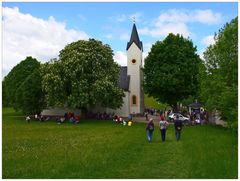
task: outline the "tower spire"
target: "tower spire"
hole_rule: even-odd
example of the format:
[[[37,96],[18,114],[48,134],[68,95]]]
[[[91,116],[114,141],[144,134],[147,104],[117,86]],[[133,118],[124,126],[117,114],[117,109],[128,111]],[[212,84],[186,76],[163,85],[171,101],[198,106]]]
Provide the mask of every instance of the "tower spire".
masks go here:
[[[133,22],[133,26],[130,40],[127,44],[127,46],[126,50],[128,50],[130,46],[131,46],[133,42],[137,45],[140,50],[144,49],[143,48],[142,43],[139,38],[137,30],[135,23],[136,22]]]

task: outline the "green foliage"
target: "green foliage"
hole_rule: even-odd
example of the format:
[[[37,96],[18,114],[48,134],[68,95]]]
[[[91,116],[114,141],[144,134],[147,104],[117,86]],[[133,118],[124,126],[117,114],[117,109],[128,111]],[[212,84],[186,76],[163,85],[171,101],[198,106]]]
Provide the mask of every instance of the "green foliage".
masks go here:
[[[44,95],[42,91],[42,83],[41,85],[42,79],[40,73],[40,68],[36,68],[34,72],[26,78],[23,82],[18,88],[16,92],[16,104],[15,104],[17,109],[22,110],[23,113],[28,114],[32,114],[41,112],[44,107]]]
[[[42,67],[43,79],[43,88],[47,95],[47,102],[49,106],[62,106],[66,104],[70,107],[77,108],[87,108],[91,106],[99,105],[104,107],[117,108],[121,106],[123,102],[122,98],[124,95],[123,91],[118,86],[118,81],[120,68],[113,60],[113,52],[108,45],[104,45],[99,41],[90,38],[88,41],[82,40],[70,44],[60,51],[59,59],[46,64]]]
[[[144,103],[146,108],[152,108],[162,110],[169,109],[169,106],[166,104],[161,103],[157,101],[152,97],[147,96],[149,95],[144,94]]]
[[[40,64],[35,58],[30,57],[26,57],[26,59],[22,61],[12,69],[9,73],[4,79],[2,84],[3,86],[3,105],[7,106],[11,105],[15,107],[13,108],[17,108],[16,101],[16,94],[17,90],[27,77],[35,71],[35,69],[39,68]]]
[[[181,102],[184,107],[186,107],[190,104],[194,102],[195,102],[195,101],[194,97],[190,95],[190,96],[185,99],[181,100],[183,101]]]
[[[148,143],[147,138],[147,134],[145,130],[146,124],[142,123],[134,123],[131,127],[115,124],[110,121],[81,120],[81,123],[75,125],[67,123],[59,125],[54,121],[42,123],[37,121],[32,121],[28,124],[25,120],[25,117],[15,116],[17,113],[6,112],[3,108],[2,133],[2,175],[3,179],[25,179],[29,178],[36,179],[86,179],[84,178],[95,179],[99,178],[106,179],[148,179],[152,178],[159,179],[234,179],[238,178],[238,137],[229,130],[221,127],[206,125],[208,126],[194,126],[184,127],[182,133],[180,142],[176,141],[173,127],[171,124],[167,131],[166,142],[162,144],[159,129],[154,130],[152,143]]]
[[[4,79],[2,82],[2,105],[3,107],[7,107],[10,106],[10,98],[8,93],[6,89],[7,89],[6,86],[6,82]]]
[[[201,74],[202,74],[201,85],[201,99],[206,103],[206,107],[211,111],[217,109],[221,112],[221,116],[223,120],[228,121],[230,127],[234,127],[236,130],[237,122],[237,105],[238,95],[237,97],[238,89],[238,18],[234,18],[231,22],[226,24],[215,36],[215,44],[208,47],[204,53],[205,65],[205,69],[206,70],[202,69]]]
[[[177,103],[191,95],[194,96],[196,95],[198,90],[199,76],[198,77],[199,68],[198,68],[200,60],[196,52],[196,48],[190,40],[186,39],[179,35],[170,34],[162,41],[158,41],[153,45],[149,54],[145,60],[144,71],[145,78],[144,85],[144,89],[148,95],[154,97],[159,101],[168,104],[175,107]]]

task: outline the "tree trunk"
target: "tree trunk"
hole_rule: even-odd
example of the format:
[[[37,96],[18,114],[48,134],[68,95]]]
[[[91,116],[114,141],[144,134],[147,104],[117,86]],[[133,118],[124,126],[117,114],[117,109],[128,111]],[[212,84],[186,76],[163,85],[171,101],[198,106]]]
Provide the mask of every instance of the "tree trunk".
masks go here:
[[[178,107],[177,103],[176,103],[172,105],[173,111],[174,113],[178,113]]]

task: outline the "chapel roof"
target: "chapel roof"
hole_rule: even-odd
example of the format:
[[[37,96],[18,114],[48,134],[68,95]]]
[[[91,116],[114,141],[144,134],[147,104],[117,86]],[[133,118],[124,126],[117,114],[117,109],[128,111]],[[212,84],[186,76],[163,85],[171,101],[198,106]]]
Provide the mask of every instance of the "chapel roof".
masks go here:
[[[119,82],[118,83],[119,87],[123,89],[124,91],[128,91],[129,89],[130,76],[128,75],[127,74],[127,66],[122,66],[120,70]]]

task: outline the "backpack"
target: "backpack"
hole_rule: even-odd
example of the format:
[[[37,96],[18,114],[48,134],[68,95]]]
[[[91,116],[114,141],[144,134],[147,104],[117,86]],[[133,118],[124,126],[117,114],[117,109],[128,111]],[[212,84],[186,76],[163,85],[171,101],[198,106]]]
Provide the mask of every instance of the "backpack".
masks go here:
[[[153,130],[154,129],[153,125],[149,125],[149,130]]]

